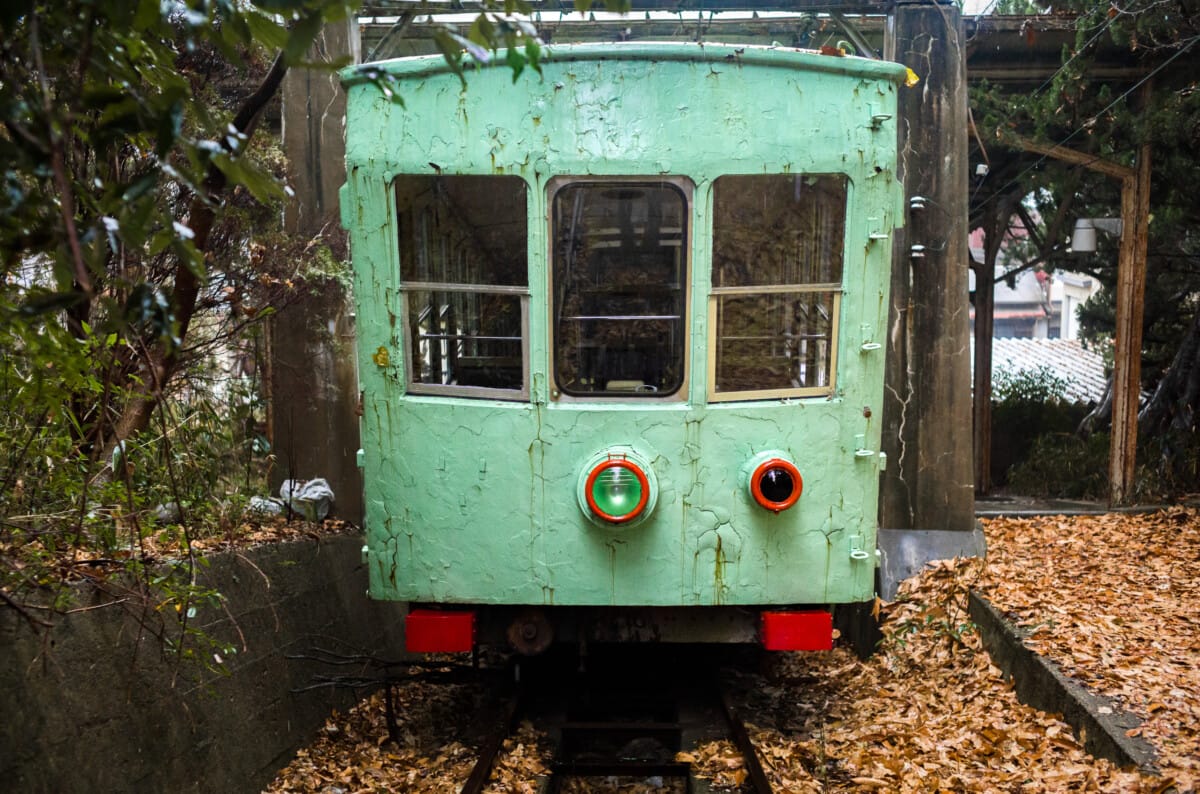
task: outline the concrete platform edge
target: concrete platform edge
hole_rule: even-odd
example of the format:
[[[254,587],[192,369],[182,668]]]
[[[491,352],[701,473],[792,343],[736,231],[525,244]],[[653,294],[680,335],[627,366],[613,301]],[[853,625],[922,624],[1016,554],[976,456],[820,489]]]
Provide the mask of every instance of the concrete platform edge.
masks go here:
[[[1142,723],[1135,715],[1120,709],[1109,699],[1091,692],[1065,674],[1056,663],[1039,655],[1023,643],[1027,633],[1007,620],[986,598],[972,590],[969,600],[969,615],[978,627],[984,647],[1006,678],[1011,678],[1018,698],[1022,703],[1046,712],[1059,714],[1074,730],[1085,750],[1094,756],[1107,759],[1123,767],[1136,767],[1149,774],[1157,774],[1155,749],[1143,739],[1126,734]]]

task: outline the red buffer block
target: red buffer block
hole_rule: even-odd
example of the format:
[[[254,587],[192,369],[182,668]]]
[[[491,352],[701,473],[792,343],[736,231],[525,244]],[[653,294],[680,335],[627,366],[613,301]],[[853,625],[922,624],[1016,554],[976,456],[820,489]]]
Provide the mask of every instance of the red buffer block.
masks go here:
[[[832,649],[832,616],[830,612],[821,610],[804,610],[802,611],[771,611],[762,613],[761,640],[765,650],[778,651],[815,651]]]
[[[405,623],[405,638],[406,650],[413,653],[446,653],[469,652],[473,650],[475,633],[475,613],[470,611],[444,611],[425,609],[415,609],[407,615]]]

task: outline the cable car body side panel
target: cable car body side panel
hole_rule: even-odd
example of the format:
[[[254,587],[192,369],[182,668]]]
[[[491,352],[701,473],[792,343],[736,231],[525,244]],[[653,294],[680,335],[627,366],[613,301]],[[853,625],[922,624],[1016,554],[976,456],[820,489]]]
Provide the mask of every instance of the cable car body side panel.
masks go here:
[[[355,268],[370,594],[377,598],[436,603],[650,606],[822,604],[864,601],[873,597],[882,393],[892,228],[902,222],[902,188],[896,178],[896,98],[905,70],[894,64],[779,50],[666,44],[554,47],[537,75],[513,79],[507,68],[467,69],[467,89],[434,58],[408,59],[376,65],[401,77],[402,108],[348,69],[347,185],[343,192],[343,221],[350,231]],[[715,181],[726,175],[835,175],[844,180],[845,219],[830,390],[817,396],[717,401],[713,392],[713,209]],[[684,196],[686,221],[681,227],[686,343],[679,391],[653,400],[564,395],[554,377],[553,180],[608,181],[672,182]],[[414,300],[406,291],[396,178],[440,175],[514,176],[525,184],[527,281],[511,291],[523,307],[520,384],[510,400],[413,391],[415,346],[406,337]],[[582,465],[605,449],[627,449],[649,464],[656,488],[652,514],[635,525],[606,525],[584,515],[577,494]],[[776,514],[748,497],[743,468],[767,449],[789,455],[804,479],[796,505]]]

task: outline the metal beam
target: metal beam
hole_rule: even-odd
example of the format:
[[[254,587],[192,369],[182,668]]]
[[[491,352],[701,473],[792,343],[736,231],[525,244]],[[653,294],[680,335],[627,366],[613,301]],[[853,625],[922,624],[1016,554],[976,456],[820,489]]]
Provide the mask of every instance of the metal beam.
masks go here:
[[[553,12],[536,13],[529,19],[546,43],[566,41],[708,40],[768,45],[776,42],[789,46],[815,49],[824,44],[832,45],[849,35],[830,18],[806,14],[765,14],[758,16],[745,13],[703,14],[690,13],[646,12],[640,15],[619,15],[603,12],[585,16]],[[416,17],[402,34],[389,36],[387,45],[381,45],[381,39],[393,30],[397,17],[360,18],[364,49],[374,52],[374,60],[436,51],[431,36],[435,25],[447,25],[462,32],[474,21],[474,15],[466,13]],[[867,30],[862,47],[879,50],[882,44],[883,17],[851,17],[846,20],[860,30]]]
[[[757,3],[752,0],[728,0],[675,2],[648,0],[635,4],[633,13],[621,15],[604,10],[602,5],[587,14],[579,14],[570,3],[534,3],[531,19],[545,39],[563,41],[616,41],[672,38],[691,40],[701,39],[811,47],[837,43],[839,22],[846,20],[845,36],[861,50],[878,52],[883,49],[885,19],[893,3],[868,0],[844,3],[820,3],[816,1]],[[968,80],[1019,87],[1038,86],[1060,70],[1062,48],[1075,42],[1075,17],[1052,15],[1020,16],[989,15],[965,19]],[[412,47],[412,41],[430,37],[429,14],[465,27],[470,24],[479,8],[455,2],[373,2],[358,14],[365,52],[377,47],[377,58],[437,51],[432,46]],[[1133,82],[1149,73],[1158,62],[1152,53],[1137,54],[1115,45],[1104,44],[1091,47],[1095,60],[1088,68],[1089,79]],[[414,23],[400,35],[386,35],[404,12],[414,13]],[[391,40],[386,46],[377,44],[385,35]]]
[[[879,57],[875,48],[866,39],[853,23],[841,13],[837,12],[831,12],[831,16],[836,20],[848,37],[858,50],[858,54],[864,57],[875,59]]]
[[[889,1],[873,0],[772,0],[768,2],[757,2],[753,0],[631,0],[629,10],[633,12],[654,11],[704,12],[734,10],[765,12],[778,11],[829,12],[887,14],[895,3]],[[418,13],[475,12],[483,9],[479,3],[465,3],[454,0],[439,2],[424,0],[396,0],[392,2],[377,2],[366,3],[358,12],[359,16],[381,16],[396,15],[409,9]],[[529,3],[535,11],[577,13],[572,2],[534,2]],[[606,11],[603,2],[596,2],[589,11]]]

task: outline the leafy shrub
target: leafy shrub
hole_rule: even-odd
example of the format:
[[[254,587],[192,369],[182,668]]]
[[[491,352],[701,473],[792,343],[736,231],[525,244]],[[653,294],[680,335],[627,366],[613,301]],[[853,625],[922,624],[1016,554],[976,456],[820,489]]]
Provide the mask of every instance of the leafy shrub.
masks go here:
[[[1054,373],[1053,369],[1045,365],[1041,365],[1035,368],[1012,371],[1005,369],[995,371],[992,388],[992,398],[994,402],[1005,404],[1027,403],[1034,404],[1060,403],[1069,384],[1067,380]]]
[[[1012,481],[1011,469],[1022,465],[1037,453],[1036,441],[1049,434],[1070,434],[1086,413],[1086,407],[1064,401],[1061,397],[1067,387],[1067,381],[1043,365],[1035,369],[1012,372],[1005,370],[997,371],[993,385],[992,438],[992,468],[995,485],[1010,485],[1025,494],[1026,492]]]
[[[192,618],[201,609],[218,605],[220,595],[195,583],[196,567],[204,562],[191,543],[202,536],[229,535],[242,525],[243,509],[249,495],[265,493],[269,460],[261,430],[265,417],[258,379],[231,373],[221,362],[228,360],[229,347],[190,364],[198,371],[178,380],[162,400],[151,427],[120,444],[111,460],[100,459],[83,429],[96,405],[119,405],[126,398],[105,375],[105,357],[120,354],[124,338],[87,329],[79,340],[57,324],[28,321],[0,325],[0,420],[0,597],[35,627],[49,627],[55,613],[72,607],[79,590],[71,585],[87,580],[130,614],[147,636],[158,637],[164,650],[215,669],[209,660],[228,655],[229,648],[207,635]],[[261,327],[243,327],[237,343],[252,350]]]
[[[1139,436],[1138,464],[1135,481],[1135,499],[1142,501],[1159,501],[1169,499],[1181,494],[1194,494],[1200,491],[1200,434],[1193,432],[1189,433],[1176,430],[1159,436]]]
[[[1107,472],[1109,451],[1109,434],[1095,433],[1085,439],[1069,432],[1043,434],[1034,440],[1022,461],[1012,467],[1008,474],[1008,483],[1012,490],[1028,496],[1082,499],[1100,499],[1106,497],[1108,492]]]
[[[230,531],[247,493],[261,490],[266,459],[255,430],[262,415],[257,383],[229,365],[256,347],[259,321],[297,296],[312,262],[330,279],[340,257],[324,249],[329,236],[294,235],[282,229],[286,163],[277,144],[255,131],[288,66],[298,63],[325,21],[344,19],[350,8],[343,0],[286,0],[280,4],[218,2],[129,4],[115,0],[64,0],[56,3],[0,3],[0,182],[0,488],[0,606],[15,609],[31,626],[46,627],[82,580],[99,588],[185,656],[194,606],[214,596],[196,585],[197,535]]]
[[[1080,499],[1105,499],[1108,495],[1108,469],[1110,449],[1110,434],[1098,432],[1084,438],[1071,433],[1054,433],[1041,436],[1035,440],[1026,458],[1011,469],[1008,478],[1009,487],[1023,495]],[[1133,500],[1144,503],[1171,499],[1180,494],[1195,493],[1200,482],[1200,438],[1193,434],[1139,438],[1138,457],[1133,490]]]

